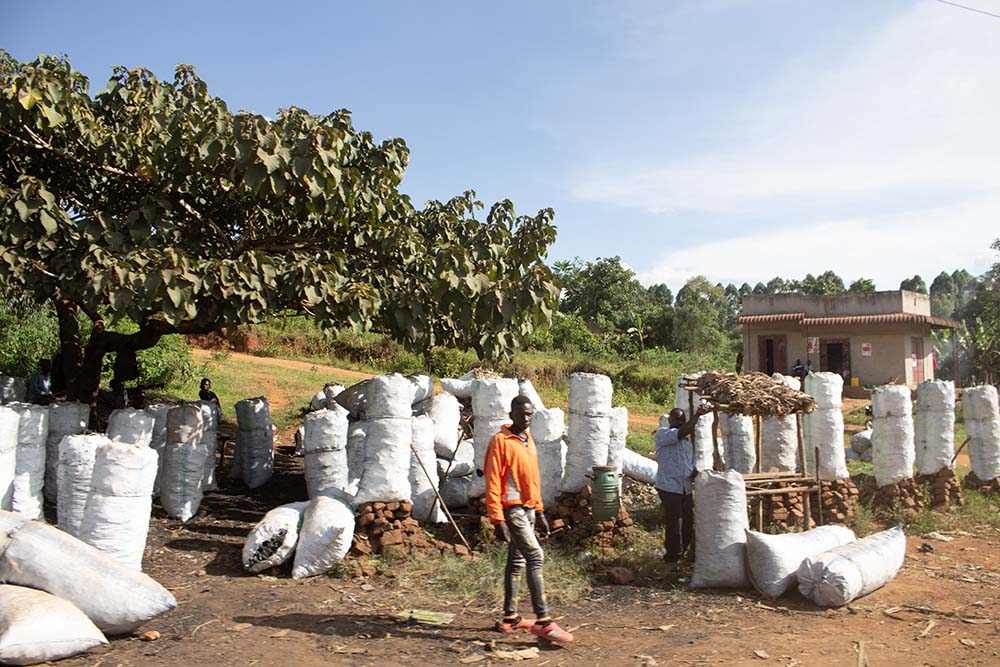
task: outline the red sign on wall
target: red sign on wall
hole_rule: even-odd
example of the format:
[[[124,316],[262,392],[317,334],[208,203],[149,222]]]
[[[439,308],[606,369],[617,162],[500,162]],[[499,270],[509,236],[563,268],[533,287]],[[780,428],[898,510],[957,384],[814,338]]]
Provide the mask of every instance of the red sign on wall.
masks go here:
[[[862,356],[872,356],[872,343],[861,343],[861,350]]]

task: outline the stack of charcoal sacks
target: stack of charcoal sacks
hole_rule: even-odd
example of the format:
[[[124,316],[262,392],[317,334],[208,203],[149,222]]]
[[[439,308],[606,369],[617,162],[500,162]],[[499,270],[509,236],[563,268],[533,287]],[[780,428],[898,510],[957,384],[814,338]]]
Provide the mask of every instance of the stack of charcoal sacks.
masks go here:
[[[755,447],[753,418],[749,416],[740,414],[733,414],[719,411],[719,420],[722,454],[726,469],[735,470],[743,475],[753,472],[756,466],[756,452]],[[711,423],[711,417],[707,415],[698,420]]]
[[[1000,411],[997,388],[989,384],[965,389],[963,396],[963,417],[968,440],[968,453],[972,471],[964,478],[967,488],[984,490],[1000,495]]]
[[[166,438],[160,459],[160,501],[165,513],[183,522],[187,521],[197,513],[204,493],[205,466],[209,455],[202,436],[204,427],[201,407],[192,403],[182,403],[167,410]]]
[[[271,421],[268,400],[264,397],[243,399],[235,404],[238,427],[235,452],[230,473],[230,478],[242,480],[250,489],[258,488],[269,482],[272,476],[274,460],[273,435],[273,426]]]
[[[912,478],[915,459],[914,428],[912,417],[911,391],[906,385],[885,385],[875,389],[872,395],[873,415],[873,431],[872,438],[874,474],[877,487],[874,498],[876,505],[890,507],[898,505],[906,511],[919,509],[925,502],[923,491]]]
[[[702,418],[697,421],[695,429],[691,437],[694,453],[694,459],[695,469],[699,471],[715,469],[715,457],[719,456],[720,462],[724,469],[725,462],[725,454],[720,450],[713,454],[713,422],[711,418]],[[688,378],[694,379],[700,377],[705,372],[700,372],[692,375],[679,377],[677,381],[677,388],[675,398],[675,407],[684,410],[686,416],[690,418],[692,411],[697,409],[701,402],[701,396],[697,392],[689,391],[682,387],[688,383]]]
[[[348,411],[335,403],[331,409],[321,408],[305,415],[303,445],[304,453],[304,473],[308,495],[310,500],[324,494],[333,497],[346,497],[349,491],[349,476],[347,456],[348,427]]]
[[[474,431],[473,435],[474,457],[476,472],[470,485],[469,496],[469,510],[485,515],[486,511],[483,499],[485,492],[485,478],[482,476],[487,448],[494,435],[505,425],[510,423],[509,413],[512,400],[519,395],[519,386],[516,379],[497,377],[477,377],[472,380],[472,402]]]
[[[858,490],[849,475],[846,465],[842,403],[843,377],[835,373],[822,372],[809,374],[805,381],[806,392],[815,398],[816,410],[804,416],[806,471],[815,475],[822,484],[822,515],[825,523],[843,523],[857,510]],[[814,512],[819,516],[820,508],[813,508]]]
[[[150,446],[157,454],[158,458],[158,468],[153,491],[154,498],[160,494],[160,486],[163,470],[163,452],[167,439],[167,417],[170,409],[175,406],[170,403],[157,403],[145,405],[144,410],[153,417],[154,422]]]
[[[454,395],[445,392],[430,397],[416,406],[418,414],[425,414],[433,421],[435,462],[439,483],[439,489],[447,507],[452,510],[467,506],[470,487],[474,473],[474,447],[471,440],[462,440],[460,436],[461,404]]]
[[[19,414],[16,461],[10,509],[31,520],[43,520],[43,488],[46,466],[46,442],[48,431],[49,408],[45,406],[16,402],[7,405]]]
[[[573,373],[569,379],[569,409],[566,463],[560,486],[560,493],[552,512],[572,527],[586,520],[591,514],[590,498],[593,467],[607,465],[611,437],[612,383],[608,376],[589,373]]]
[[[796,414],[792,414],[782,417],[766,417],[761,420],[761,463],[760,468],[762,472],[795,472],[798,447],[798,418]],[[797,391],[801,390],[801,383],[799,379],[792,376],[786,376],[775,373],[773,378],[782,382],[792,389]]]
[[[58,497],[58,467],[60,452],[60,443],[65,436],[70,435],[82,434],[88,426],[90,415],[89,406],[74,402],[55,402],[49,406],[49,428],[46,440],[46,471],[43,492],[46,499],[54,502]]]
[[[955,402],[954,382],[949,381],[926,381],[918,385],[915,424],[915,443],[917,472],[916,483],[930,488],[930,501],[932,506],[947,508],[964,505],[960,482],[951,466],[954,454]]]

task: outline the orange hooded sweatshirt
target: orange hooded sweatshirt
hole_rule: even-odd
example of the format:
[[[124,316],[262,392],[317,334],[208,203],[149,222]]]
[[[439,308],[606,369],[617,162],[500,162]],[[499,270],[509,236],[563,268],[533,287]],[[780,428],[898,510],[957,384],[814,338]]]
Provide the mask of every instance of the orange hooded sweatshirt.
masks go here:
[[[505,521],[503,509],[513,505],[522,505],[540,512],[544,510],[541,495],[541,486],[536,447],[529,432],[526,442],[509,430],[510,425],[506,425],[490,440],[485,457],[484,470],[486,489],[485,501],[488,515],[492,525],[496,525]]]

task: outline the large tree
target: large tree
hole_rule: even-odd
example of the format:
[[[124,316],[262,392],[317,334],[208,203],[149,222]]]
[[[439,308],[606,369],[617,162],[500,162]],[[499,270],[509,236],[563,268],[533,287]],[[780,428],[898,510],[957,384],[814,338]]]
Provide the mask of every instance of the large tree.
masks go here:
[[[47,57],[23,64],[0,52],[0,280],[30,289],[39,302],[52,301],[59,316],[61,346],[72,398],[94,400],[104,354],[129,355],[153,345],[165,334],[210,332],[241,323],[259,322],[278,312],[303,312],[325,326],[378,330],[420,351],[439,344],[475,349],[482,357],[502,356],[517,347],[523,335],[548,322],[559,290],[543,259],[556,234],[549,208],[533,216],[517,216],[508,200],[493,206],[484,223],[472,216],[480,205],[471,193],[417,211],[398,189],[410,154],[400,138],[376,142],[370,133],[355,130],[347,110],[318,116],[297,108],[282,109],[274,119],[246,112],[233,113],[188,66],[178,66],[173,81],[159,81],[149,70],[116,68],[106,89],[91,97],[87,80],[64,59]],[[134,333],[111,332],[108,323],[127,318],[137,324]],[[90,337],[83,341],[78,324],[81,313],[94,323]]]
[[[563,312],[577,314],[590,324],[594,324],[605,330],[625,329],[639,306],[640,297],[645,290],[635,277],[634,272],[622,265],[619,256],[604,258],[599,257],[593,262],[583,262],[578,258],[571,262],[559,262],[554,266],[562,282],[563,294],[559,309]]]

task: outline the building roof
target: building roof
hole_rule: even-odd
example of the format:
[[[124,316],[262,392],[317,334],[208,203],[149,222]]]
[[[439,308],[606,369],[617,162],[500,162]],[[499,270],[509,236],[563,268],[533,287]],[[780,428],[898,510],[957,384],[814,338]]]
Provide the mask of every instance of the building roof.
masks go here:
[[[806,317],[804,313],[775,313],[760,315],[746,315],[739,318],[739,324],[795,323],[804,327],[856,326],[861,325],[906,323],[910,324],[927,324],[934,328],[946,328],[955,329],[959,327],[961,323],[949,319],[910,313],[892,313],[865,315],[856,315],[817,317]]]

